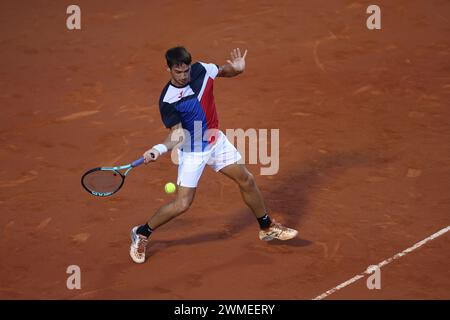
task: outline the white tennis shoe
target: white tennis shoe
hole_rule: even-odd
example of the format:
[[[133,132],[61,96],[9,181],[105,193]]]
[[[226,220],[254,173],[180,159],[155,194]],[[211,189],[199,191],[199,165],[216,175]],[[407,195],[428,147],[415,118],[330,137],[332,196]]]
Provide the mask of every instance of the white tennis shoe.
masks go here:
[[[280,224],[273,221],[270,227],[266,229],[260,230],[259,235],[260,240],[266,241],[270,241],[274,239],[284,240],[288,240],[293,238],[297,236],[298,232],[297,230],[286,227]]]
[[[146,249],[148,242],[148,238],[143,235],[137,233],[138,226],[136,226],[132,228],[131,233],[131,238],[130,255],[132,259],[135,263],[144,263],[145,261]]]

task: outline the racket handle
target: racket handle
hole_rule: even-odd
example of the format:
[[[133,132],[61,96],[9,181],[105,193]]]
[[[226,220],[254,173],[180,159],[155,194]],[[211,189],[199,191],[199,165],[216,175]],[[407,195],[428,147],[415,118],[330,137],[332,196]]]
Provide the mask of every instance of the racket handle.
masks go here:
[[[136,167],[144,163],[144,157],[142,157],[136,160],[131,163],[131,167]]]

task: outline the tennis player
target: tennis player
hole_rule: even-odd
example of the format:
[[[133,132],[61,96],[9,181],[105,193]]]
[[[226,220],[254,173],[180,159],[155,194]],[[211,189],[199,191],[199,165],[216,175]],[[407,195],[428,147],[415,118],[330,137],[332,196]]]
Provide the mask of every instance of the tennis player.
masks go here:
[[[158,228],[172,219],[188,210],[193,201],[199,180],[206,165],[232,179],[239,186],[242,197],[247,206],[251,209],[257,220],[260,228],[259,235],[260,240],[269,241],[274,239],[285,240],[292,239],[299,233],[295,230],[284,226],[276,222],[270,217],[262,196],[251,173],[247,169],[245,165],[237,162],[242,158],[240,154],[219,129],[218,115],[216,109],[213,92],[213,85],[216,77],[234,77],[242,73],[245,69],[245,60],[247,51],[242,55],[239,48],[235,49],[231,52],[231,59],[221,66],[215,64],[199,62],[191,64],[191,54],[183,47],[175,47],[168,50],[165,56],[171,79],[164,88],[160,97],[159,105],[162,122],[170,131],[166,139],[161,143],[154,146],[144,153],[145,163],[157,160],[161,156],[177,146],[179,159],[177,184],[178,188],[175,200],[160,207],[153,215],[148,222],[132,228],[131,237],[130,256],[135,263],[145,263],[146,248],[152,233]]]

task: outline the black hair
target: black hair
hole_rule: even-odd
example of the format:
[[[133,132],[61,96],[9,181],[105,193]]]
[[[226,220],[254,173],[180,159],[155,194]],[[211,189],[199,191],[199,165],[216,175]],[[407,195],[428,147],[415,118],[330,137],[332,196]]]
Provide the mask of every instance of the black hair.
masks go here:
[[[168,67],[171,68],[175,65],[181,65],[183,64],[190,65],[192,60],[191,55],[185,48],[181,46],[179,46],[172,48],[168,49],[165,55]]]

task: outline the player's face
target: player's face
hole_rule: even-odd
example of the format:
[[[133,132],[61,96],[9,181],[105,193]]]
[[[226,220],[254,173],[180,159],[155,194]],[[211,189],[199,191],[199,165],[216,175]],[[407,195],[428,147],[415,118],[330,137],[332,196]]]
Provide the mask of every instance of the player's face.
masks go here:
[[[174,65],[170,70],[171,76],[174,83],[175,84],[179,86],[186,86],[190,81],[190,74],[191,66],[189,65],[184,64],[180,65]]]

